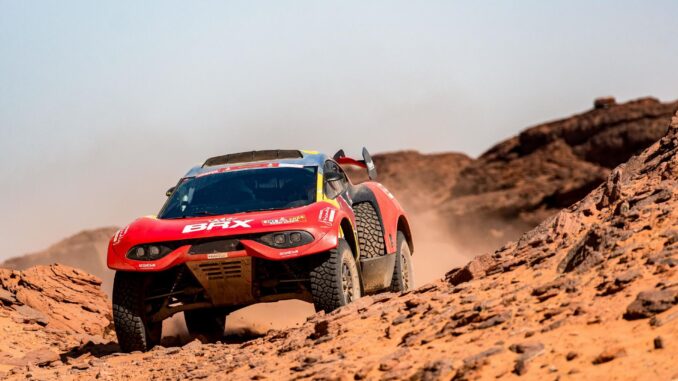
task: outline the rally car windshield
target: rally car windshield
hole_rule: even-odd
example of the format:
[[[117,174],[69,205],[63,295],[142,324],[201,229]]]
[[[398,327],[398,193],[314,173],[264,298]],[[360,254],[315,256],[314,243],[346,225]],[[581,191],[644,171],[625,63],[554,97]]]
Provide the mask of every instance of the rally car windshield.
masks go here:
[[[166,202],[159,214],[158,218],[165,219],[171,219],[240,213],[256,211],[282,209],[304,206],[315,201],[317,182],[315,167],[277,167],[273,168],[252,169],[235,171],[228,171],[183,179]]]

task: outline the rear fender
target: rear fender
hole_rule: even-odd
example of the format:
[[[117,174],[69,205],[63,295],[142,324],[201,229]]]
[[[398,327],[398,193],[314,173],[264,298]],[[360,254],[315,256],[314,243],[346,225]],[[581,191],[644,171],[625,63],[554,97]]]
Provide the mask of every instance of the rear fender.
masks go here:
[[[400,205],[392,194],[381,184],[373,181],[368,181],[353,187],[351,195],[354,204],[362,202],[370,202],[374,207],[379,217],[383,235],[384,235],[386,247],[386,253],[395,253],[397,250],[397,234],[399,217],[405,214]]]
[[[405,215],[401,215],[398,219],[397,227],[397,231],[402,232],[405,237],[407,243],[410,250],[411,255],[415,254],[414,253],[414,245],[410,226],[408,221]]]
[[[371,204],[374,208],[377,214],[382,230],[382,234],[386,236],[385,224],[379,201],[373,190],[369,185],[367,182],[351,187],[350,192],[350,197],[353,205],[365,202],[367,202]],[[391,253],[388,243],[386,245],[386,251]]]

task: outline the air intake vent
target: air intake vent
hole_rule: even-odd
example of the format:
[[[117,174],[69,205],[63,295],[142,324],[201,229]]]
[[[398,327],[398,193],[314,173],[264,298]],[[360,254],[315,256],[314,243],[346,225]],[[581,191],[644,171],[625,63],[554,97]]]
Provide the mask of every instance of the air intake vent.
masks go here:
[[[221,280],[235,278],[242,278],[242,263],[239,261],[233,261],[231,262],[218,262],[202,263],[198,265],[198,270],[209,280]]]
[[[207,159],[203,165],[203,167],[207,167],[228,164],[243,163],[261,161],[268,161],[282,159],[293,159],[304,158],[301,152],[297,150],[263,150],[261,151],[253,151],[230,154],[214,157]]]
[[[192,245],[189,250],[189,254],[202,254],[223,253],[230,252],[243,249],[243,247],[238,239],[223,239],[221,240],[216,240],[204,242],[197,243]]]

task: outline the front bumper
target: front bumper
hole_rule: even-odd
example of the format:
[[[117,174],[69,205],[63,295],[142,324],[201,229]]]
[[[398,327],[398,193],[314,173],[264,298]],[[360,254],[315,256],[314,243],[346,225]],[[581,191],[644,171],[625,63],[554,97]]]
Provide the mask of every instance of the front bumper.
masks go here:
[[[113,245],[109,243],[108,267],[113,270],[147,272],[153,272],[162,271],[185,263],[190,266],[193,262],[204,262],[208,263],[219,262],[229,262],[228,259],[247,258],[259,258],[271,261],[282,261],[306,256],[328,251],[337,246],[337,235],[324,232],[322,236],[316,238],[313,242],[296,247],[280,249],[265,245],[252,239],[240,239],[241,249],[230,251],[219,251],[202,254],[191,253],[191,247],[197,244],[204,243],[207,239],[184,244],[160,259],[149,261],[132,260],[126,257],[126,253],[119,252]],[[233,239],[234,237],[224,236],[209,239]]]

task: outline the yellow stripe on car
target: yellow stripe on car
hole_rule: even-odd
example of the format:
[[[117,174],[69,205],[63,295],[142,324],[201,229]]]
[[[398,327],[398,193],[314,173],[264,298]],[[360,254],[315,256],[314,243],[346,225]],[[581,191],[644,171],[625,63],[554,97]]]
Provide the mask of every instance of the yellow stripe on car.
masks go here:
[[[327,198],[324,192],[323,186],[324,184],[323,179],[323,175],[319,173],[317,179],[317,192],[316,201],[319,201],[317,202],[323,201],[329,203],[335,207],[340,209],[340,205],[339,202],[335,199],[333,199]]]

